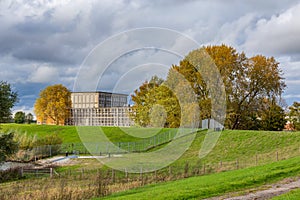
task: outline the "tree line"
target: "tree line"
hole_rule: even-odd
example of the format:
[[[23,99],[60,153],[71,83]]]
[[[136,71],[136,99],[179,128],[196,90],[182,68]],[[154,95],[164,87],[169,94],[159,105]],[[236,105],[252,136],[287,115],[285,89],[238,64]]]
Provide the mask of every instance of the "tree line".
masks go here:
[[[207,61],[208,54],[219,72],[226,94],[226,109],[225,128],[230,129],[274,130],[282,130],[286,122],[286,115],[282,106],[283,102],[281,96],[286,86],[284,80],[283,74],[278,63],[274,57],[267,57],[263,55],[256,55],[248,58],[244,52],[239,52],[231,46],[223,45],[216,46],[205,46],[199,49],[191,51],[178,65],[174,65],[170,67],[166,80],[154,76],[149,81],[145,81],[134,93],[131,97],[134,103],[132,108],[131,117],[134,121],[136,125],[144,127],[154,126],[173,127],[179,127],[183,120],[188,121],[184,124],[190,124],[195,116],[194,109],[199,108],[200,112],[197,117],[201,120],[212,117],[212,101],[218,101],[218,99],[212,99],[212,91],[208,84],[216,84],[218,80],[214,81],[208,80],[213,78],[212,68],[211,63]],[[189,102],[188,88],[192,88],[193,94],[197,101]],[[179,73],[184,79],[177,78]],[[207,70],[201,70],[202,67]],[[186,116],[182,119],[182,115]]]

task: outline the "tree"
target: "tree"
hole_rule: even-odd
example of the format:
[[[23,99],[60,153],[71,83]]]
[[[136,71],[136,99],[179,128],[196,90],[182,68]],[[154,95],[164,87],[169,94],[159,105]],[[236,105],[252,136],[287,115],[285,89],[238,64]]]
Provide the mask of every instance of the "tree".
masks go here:
[[[54,85],[46,87],[45,89],[40,92],[39,97],[36,101],[34,106],[34,110],[37,117],[39,119],[42,121],[51,119],[56,125],[63,124],[65,124],[67,120],[70,116],[71,100],[71,93],[67,88],[60,84],[56,84],[58,85]]]
[[[262,110],[261,119],[261,128],[262,130],[277,131],[282,131],[286,123],[285,114],[284,110],[277,104],[275,100],[270,101],[266,99],[264,103],[265,108]]]
[[[6,160],[7,157],[17,152],[18,148],[18,143],[13,140],[14,136],[13,132],[8,134],[1,134],[0,137],[0,163]]]
[[[174,95],[171,89],[167,85],[163,83],[163,80],[154,75],[149,82],[147,81],[142,84],[134,93],[131,97],[135,103],[132,108],[132,112],[130,114],[131,118],[134,120],[135,124],[144,127],[150,126],[155,127],[178,127],[180,124],[180,120],[176,120],[179,118],[180,119],[180,107],[177,100]]]
[[[290,122],[291,122],[294,129],[299,130],[300,130],[300,102],[295,102],[289,107],[290,113],[289,111],[289,116]]]
[[[177,65],[173,65],[169,71],[167,78],[164,85],[173,92],[172,96],[166,94],[159,96],[157,94],[161,86],[159,85],[156,89],[144,90],[142,96],[136,95],[133,101],[137,104],[143,102],[142,106],[148,112],[148,102],[162,102],[161,98],[165,98],[164,105],[165,110],[174,110],[176,113],[172,119],[167,120],[168,123],[178,126],[181,120],[180,115],[184,112],[180,112],[180,108],[174,108],[175,103],[167,103],[167,101],[174,101],[173,97],[177,98],[179,105],[187,110],[189,105],[191,110],[199,108],[200,112],[199,119],[204,119],[218,116],[222,116],[222,112],[224,103],[220,101],[225,98],[227,107],[225,125],[226,128],[235,129],[247,129],[251,128],[255,129],[259,129],[259,119],[263,109],[262,102],[266,99],[270,101],[275,98],[280,97],[285,87],[286,87],[282,76],[282,72],[279,67],[279,63],[272,57],[266,57],[262,55],[257,55],[250,58],[246,57],[245,52],[239,53],[232,47],[224,45],[218,46],[208,46],[192,51]],[[188,90],[184,81],[188,82],[193,91],[193,94],[187,94]],[[222,87],[224,85],[226,97],[218,91],[218,87]],[[183,101],[196,97],[197,107],[194,102],[196,101],[185,102]],[[194,119],[196,115],[195,112],[186,118]],[[180,74],[185,78],[181,80],[177,74]],[[189,120],[184,123],[188,124],[192,121]],[[278,108],[273,108],[280,113]],[[144,124],[150,124],[146,120]],[[186,117],[188,113],[184,113]],[[211,109],[214,105],[214,110]]]
[[[15,113],[14,119],[15,123],[21,124],[25,122],[25,113],[21,111],[17,111],[19,112]]]
[[[134,120],[135,124],[139,126],[144,127],[149,125],[150,121],[149,112],[150,114],[151,107],[153,104],[154,99],[152,98],[154,94],[154,89],[159,86],[162,82],[163,80],[159,79],[156,75],[155,77],[152,77],[150,81],[146,81],[139,87],[140,88],[135,90],[133,95],[131,95],[132,101],[136,102],[132,108],[132,112],[130,113],[130,117]]]
[[[10,84],[6,82],[2,81],[0,81],[0,123],[7,122],[11,119],[11,109],[18,101],[18,96],[16,92],[12,91]]]
[[[31,124],[31,123],[33,120],[33,115],[30,113],[28,113],[25,117],[25,121],[27,124]]]
[[[243,52],[239,53],[232,47],[224,45],[219,46],[209,46],[205,47],[206,52],[210,55],[219,71],[226,90],[226,100],[227,108],[226,127],[232,129],[249,129],[248,125],[254,118],[249,116],[254,116],[260,108],[262,100],[266,98],[272,99],[281,95],[285,87],[281,71],[279,68],[279,63],[272,57],[268,58],[264,56],[259,55],[249,58],[247,58]],[[203,54],[201,49],[197,49],[189,53],[183,61],[181,61],[179,66],[173,66],[173,68],[185,76],[190,83],[198,97],[199,105],[201,112],[201,118],[210,117],[211,101],[211,95],[207,86],[207,81],[205,81],[205,77],[211,76],[206,69],[202,74],[198,70],[194,65],[198,65],[202,67],[206,65],[202,58]]]

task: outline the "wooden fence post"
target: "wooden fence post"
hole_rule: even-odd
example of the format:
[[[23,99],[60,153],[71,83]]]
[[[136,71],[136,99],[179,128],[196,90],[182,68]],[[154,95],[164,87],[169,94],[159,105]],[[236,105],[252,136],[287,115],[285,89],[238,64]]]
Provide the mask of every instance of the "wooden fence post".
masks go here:
[[[83,167],[81,171],[82,173],[82,179],[84,176],[84,169]]]
[[[23,177],[23,171],[24,173],[23,168],[24,167],[21,167],[20,172],[20,176]]]
[[[141,184],[142,186],[143,184],[143,170],[141,166],[140,176]]]
[[[255,163],[257,167],[258,164],[258,155],[256,153],[256,157],[255,160],[256,158]]]
[[[53,176],[53,168],[50,168],[50,178],[54,177]]]
[[[128,173],[126,167],[125,170],[124,169],[126,180],[128,177]]]
[[[115,172],[113,168],[112,171],[112,183],[115,183]]]

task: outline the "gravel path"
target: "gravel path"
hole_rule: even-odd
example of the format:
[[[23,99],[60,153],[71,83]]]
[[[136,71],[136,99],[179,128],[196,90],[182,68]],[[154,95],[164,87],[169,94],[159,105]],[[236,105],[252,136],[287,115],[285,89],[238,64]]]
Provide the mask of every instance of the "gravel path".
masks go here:
[[[231,196],[235,196],[231,194],[230,194],[226,196],[219,197],[215,197],[207,199],[208,200],[262,200],[269,199],[275,196],[276,196],[289,192],[290,190],[300,188],[300,178],[299,178],[296,180],[294,180],[289,178],[277,183],[271,185],[270,184],[268,189],[261,190],[252,192],[251,191],[247,194],[242,196],[228,197]]]

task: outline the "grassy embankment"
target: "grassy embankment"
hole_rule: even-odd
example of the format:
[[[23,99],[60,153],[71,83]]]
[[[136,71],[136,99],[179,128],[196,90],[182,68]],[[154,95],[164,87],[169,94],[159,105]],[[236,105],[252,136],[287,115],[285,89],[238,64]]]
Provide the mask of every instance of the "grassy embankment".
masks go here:
[[[187,151],[176,161],[168,167],[157,172],[157,176],[171,174],[166,180],[173,180],[178,178],[194,176],[198,175],[242,168],[264,164],[299,156],[300,136],[299,132],[277,132],[255,131],[230,131],[228,130],[221,133],[220,137],[212,151],[204,159],[198,159],[199,150],[206,135],[205,131],[198,132],[193,143]],[[161,188],[158,192],[170,194],[163,190],[170,187],[171,190],[179,190],[175,194],[180,198],[187,193],[192,193],[187,198],[195,196],[200,198],[206,194],[210,194],[219,195],[231,191],[239,190],[244,188],[253,187],[269,182],[275,181],[287,177],[297,175],[300,171],[297,166],[300,159],[296,158],[290,160],[277,162],[266,166],[243,169],[238,171],[230,172],[224,172],[210,175],[203,179],[196,179],[202,177],[196,177],[172,182],[170,186],[165,183],[159,183],[157,187]],[[47,134],[55,132],[63,137],[64,142],[78,141],[78,136],[75,127],[42,126],[32,125],[2,125],[3,128],[13,127],[31,134],[36,134],[41,137]],[[122,131],[117,131],[119,128],[111,128],[107,127],[107,137],[117,141],[136,141],[141,139],[128,135]],[[149,189],[155,191],[156,185],[151,185],[144,188],[126,192],[118,195],[123,199],[123,195],[133,195],[147,194]],[[72,188],[81,188],[90,187],[90,179],[72,179]],[[128,189],[140,185],[139,181],[135,181],[135,186],[117,186],[113,188]],[[127,128],[137,134],[142,134],[141,130],[136,128]],[[60,185],[50,184],[51,190],[59,190]],[[37,193],[46,188],[35,189],[27,193]],[[85,168],[86,163],[75,168],[80,171],[81,168]],[[150,135],[158,131],[148,130]],[[149,192],[149,196],[161,194]],[[123,173],[121,172],[115,172],[115,177]],[[165,146],[164,145],[151,150],[154,151]],[[257,174],[256,178],[251,179],[251,176]],[[109,189],[114,192],[121,190],[115,189]],[[26,179],[22,184],[28,184]],[[200,180],[201,184],[197,185]],[[145,134],[145,129],[142,129]],[[238,172],[235,177],[235,172]],[[179,187],[183,188],[181,191]]]
[[[291,190],[291,191],[285,194],[272,198],[272,200],[299,200],[300,198],[300,189],[294,189],[296,190]]]
[[[162,183],[148,185],[140,188],[129,190],[124,192],[116,193],[106,198],[107,199],[201,199],[215,196],[219,196],[230,192],[243,190],[244,189],[256,187],[265,184],[275,182],[287,177],[296,176],[300,174],[300,157],[290,159],[266,165],[244,169],[213,174],[204,176],[188,178],[186,179]]]
[[[209,154],[201,160],[198,156],[200,148],[206,135],[206,131],[199,131],[196,136],[194,141],[188,150],[176,162],[172,164],[172,167],[182,169],[187,162],[192,167],[199,167],[204,164],[208,166],[207,170],[214,170],[214,168],[218,168],[226,170],[227,168],[231,169],[238,168],[243,168],[249,166],[259,165],[300,155],[300,136],[299,132],[281,132],[259,131],[236,131],[227,130],[222,132],[215,146]],[[42,137],[48,134],[56,133],[62,138],[64,143],[77,142],[81,142],[80,138],[77,132],[76,127],[72,126],[57,126],[35,125],[2,124],[3,131],[16,130],[19,132],[27,132],[27,134],[32,135],[36,134],[38,137]],[[158,131],[158,129],[146,128],[141,129],[133,127],[132,128],[102,127],[102,129],[110,140],[114,142],[133,142],[142,140],[147,136],[153,136],[156,132],[159,134],[172,129],[162,129]],[[93,133],[89,133],[91,139],[95,139]],[[150,151],[154,151],[165,146],[161,146],[153,149]]]
[[[1,131],[3,132],[16,131],[22,133],[26,133],[29,135],[37,135],[37,137],[43,137],[49,134],[57,133],[63,140],[63,143],[82,143],[76,127],[74,126],[65,126],[47,125],[25,124],[1,124]],[[101,128],[108,138],[113,142],[125,142],[138,141],[144,138],[152,136],[158,133],[161,133],[172,129],[165,128],[161,129],[157,128],[146,128],[124,127],[118,128],[120,127],[101,127]],[[90,137],[92,138],[95,136],[91,134]],[[133,137],[138,136],[140,137]]]

